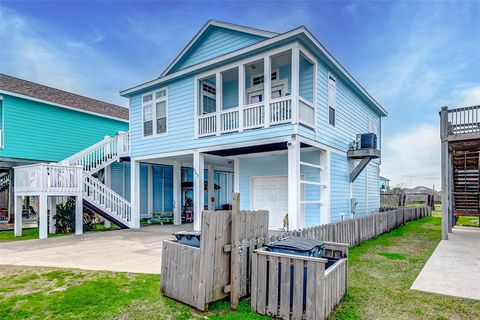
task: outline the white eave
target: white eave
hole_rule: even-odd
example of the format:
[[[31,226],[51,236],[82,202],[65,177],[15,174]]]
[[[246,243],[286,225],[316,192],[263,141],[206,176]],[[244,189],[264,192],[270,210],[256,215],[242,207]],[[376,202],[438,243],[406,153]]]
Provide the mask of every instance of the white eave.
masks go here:
[[[303,26],[297,28],[261,41],[257,43],[238,50],[212,59],[201,63],[196,64],[181,70],[127,89],[120,91],[120,95],[126,97],[133,93],[168,81],[181,76],[191,73],[195,71],[233,58],[244,54],[254,50],[260,49],[289,38],[292,37],[303,34],[313,43],[318,50],[324,54],[343,75],[378,109],[383,116],[387,116],[388,113],[363,87],[323,46],[313,35],[310,31]]]

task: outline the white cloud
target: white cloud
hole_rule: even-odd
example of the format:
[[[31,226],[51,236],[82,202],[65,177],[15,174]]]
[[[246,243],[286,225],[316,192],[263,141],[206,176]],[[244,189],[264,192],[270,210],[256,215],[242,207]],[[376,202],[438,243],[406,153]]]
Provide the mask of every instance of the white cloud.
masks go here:
[[[84,33],[81,39],[72,38],[53,28],[48,24],[23,16],[12,10],[2,7],[0,11],[1,20],[0,25],[0,71],[14,76],[60,89],[127,106],[127,100],[119,96],[118,91],[126,83],[122,81],[129,72],[129,68],[106,53],[96,48],[94,44],[103,40],[103,35],[96,30]]]
[[[480,105],[480,85],[477,85],[463,90],[461,93],[462,98],[459,103],[458,107],[464,107],[469,106]]]
[[[383,154],[381,171],[382,175],[392,180],[392,185],[402,185],[406,187],[412,187],[422,185],[430,187],[435,184],[436,189],[440,189],[440,146],[439,129],[435,126],[428,124],[422,124],[412,129],[395,135],[390,137],[385,137],[382,153]]]

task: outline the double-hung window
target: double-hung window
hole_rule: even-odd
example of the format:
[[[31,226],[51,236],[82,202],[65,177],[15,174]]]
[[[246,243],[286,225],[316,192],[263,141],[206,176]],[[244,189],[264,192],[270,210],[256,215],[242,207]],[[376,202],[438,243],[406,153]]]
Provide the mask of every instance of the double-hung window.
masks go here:
[[[162,134],[167,132],[167,89],[162,89],[151,93],[147,94],[142,97],[143,121],[143,136],[146,137]]]
[[[329,74],[328,77],[328,103],[329,117],[328,117],[330,125],[335,126],[336,120],[336,80],[333,76]]]

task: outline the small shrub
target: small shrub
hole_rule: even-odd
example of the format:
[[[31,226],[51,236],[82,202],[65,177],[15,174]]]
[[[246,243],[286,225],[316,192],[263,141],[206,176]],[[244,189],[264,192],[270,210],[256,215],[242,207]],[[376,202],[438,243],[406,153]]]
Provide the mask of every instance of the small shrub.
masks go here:
[[[75,200],[71,199],[63,203],[57,204],[56,209],[56,214],[54,217],[55,221],[56,233],[68,233],[72,232],[75,228]]]

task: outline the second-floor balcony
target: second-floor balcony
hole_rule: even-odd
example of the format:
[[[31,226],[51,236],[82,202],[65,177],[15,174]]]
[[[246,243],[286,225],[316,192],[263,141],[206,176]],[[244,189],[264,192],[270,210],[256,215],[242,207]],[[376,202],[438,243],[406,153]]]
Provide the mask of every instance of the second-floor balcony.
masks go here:
[[[315,76],[316,64],[314,59],[296,44],[289,48],[279,52],[271,52],[260,57],[256,57],[236,65],[231,65],[197,77],[196,82],[196,137],[219,135],[288,123],[304,125],[311,128],[315,128],[315,103],[316,85]]]
[[[453,109],[449,109],[446,107],[442,108],[440,113],[441,119],[441,135],[448,138],[448,140],[461,140],[480,139],[480,105]]]

